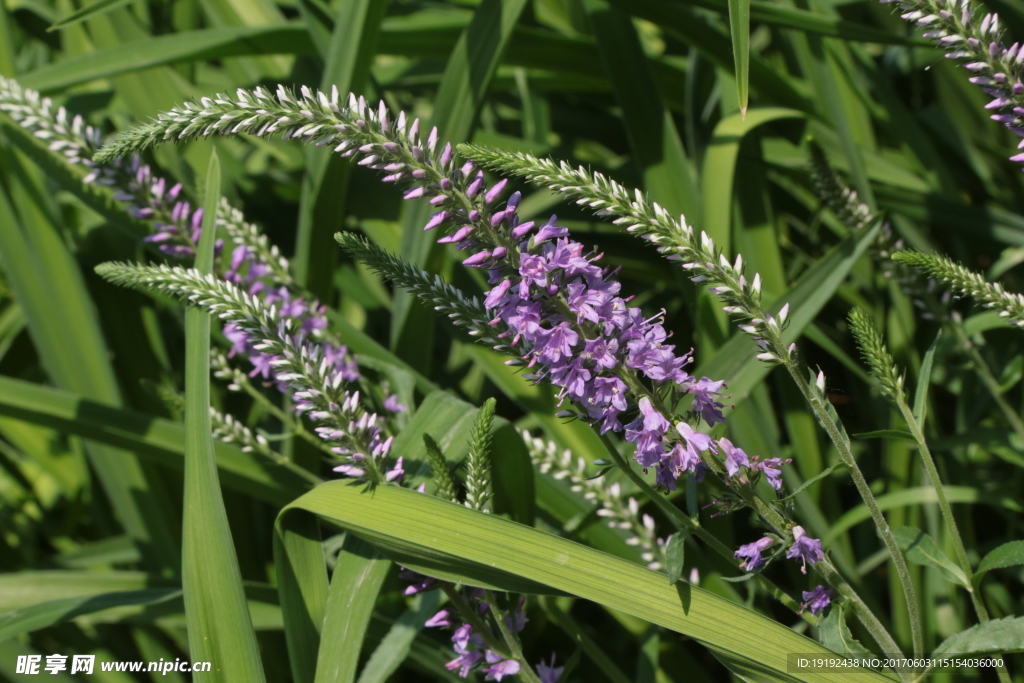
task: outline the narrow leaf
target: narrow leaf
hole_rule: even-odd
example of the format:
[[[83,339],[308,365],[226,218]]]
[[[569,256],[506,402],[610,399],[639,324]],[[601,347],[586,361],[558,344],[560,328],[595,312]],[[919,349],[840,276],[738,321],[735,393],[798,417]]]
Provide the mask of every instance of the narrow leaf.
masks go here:
[[[913,407],[913,415],[918,424],[919,429],[923,432],[927,415],[927,399],[935,355],[942,335],[941,328],[935,339],[924,356],[918,378]]]
[[[155,588],[131,591],[55,599],[0,615],[0,641],[20,635],[69,621],[78,617],[118,607],[154,605],[171,600],[181,595],[181,590],[172,588]]]
[[[316,668],[315,683],[350,683],[355,680],[363,642],[381,586],[391,566],[391,562],[381,556],[373,546],[352,535],[347,535],[331,580],[324,621],[321,642]]]
[[[915,437],[909,431],[896,429],[885,429],[853,434],[852,438],[861,440],[876,439],[899,439],[915,441]]]
[[[730,31],[732,42],[738,98],[740,109],[741,118],[745,119],[748,103],[749,59],[750,21],[750,0],[728,0]]]
[[[222,681],[264,681],[264,674],[249,612],[217,474],[210,419],[210,314],[197,307],[187,307],[185,324],[186,346],[185,474],[182,578],[190,654],[196,661],[211,661],[214,666],[213,671],[194,674],[198,683],[218,683]],[[212,272],[216,224],[216,209],[220,195],[220,168],[218,158],[214,151],[207,171],[202,232],[195,262],[196,270],[207,273]]]
[[[360,673],[358,683],[385,683],[398,668],[410,653],[413,643],[424,627],[427,620],[436,613],[440,600],[440,591],[434,590],[419,595],[413,606],[399,617],[374,651]]]
[[[81,22],[101,15],[119,8],[134,1],[135,0],[97,0],[97,1],[83,7],[50,26],[47,30],[52,31],[65,28]]]

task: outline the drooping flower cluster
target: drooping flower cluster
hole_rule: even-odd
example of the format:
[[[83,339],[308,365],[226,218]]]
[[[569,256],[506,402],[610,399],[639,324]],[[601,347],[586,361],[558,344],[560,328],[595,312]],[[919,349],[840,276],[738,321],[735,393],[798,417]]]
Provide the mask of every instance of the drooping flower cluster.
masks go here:
[[[999,17],[994,13],[986,13],[982,18],[971,6],[971,0],[879,0],[884,4],[894,3],[903,11],[902,18],[928,29],[923,37],[935,39],[939,46],[950,51],[945,56],[963,63],[964,68],[973,74],[969,80],[983,89],[992,99],[985,107],[992,112],[989,118],[1003,124],[1017,136],[1024,137],[1024,83],[1021,79],[1024,56],[1024,46],[1017,41],[1008,47],[1003,43]],[[1014,162],[1024,162],[1024,153],[1010,157]],[[1024,148],[1023,140],[1018,148]]]
[[[801,604],[804,609],[810,609],[811,613],[817,615],[826,609],[831,603],[831,598],[835,591],[820,584],[810,591],[802,591],[803,602]]]

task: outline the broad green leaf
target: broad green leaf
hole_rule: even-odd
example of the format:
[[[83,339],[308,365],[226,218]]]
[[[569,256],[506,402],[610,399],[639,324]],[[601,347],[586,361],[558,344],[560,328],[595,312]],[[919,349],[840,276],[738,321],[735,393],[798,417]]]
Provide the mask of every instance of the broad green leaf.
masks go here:
[[[909,526],[904,526],[894,531],[894,536],[899,546],[903,550],[908,561],[919,565],[930,566],[939,570],[949,580],[971,589],[970,584],[962,569],[945,554],[931,536],[916,528]]]
[[[48,427],[120,449],[118,453],[132,453],[174,470],[184,470],[184,446],[185,432],[182,424],[136,412],[111,407],[62,390],[0,376],[0,415]],[[218,442],[214,444],[217,463],[225,486],[275,505],[283,505],[302,493],[309,484],[293,473],[249,453],[244,453],[235,445]],[[121,459],[115,459],[113,466],[120,467]]]
[[[728,0],[728,11],[734,59],[737,90],[741,118],[745,118],[748,105],[748,96],[750,37],[750,0]]]
[[[1021,505],[1013,498],[988,495],[973,487],[959,486],[945,486],[944,491],[948,502],[969,504],[982,503],[1003,508],[1018,513],[1024,511]],[[876,500],[880,509],[884,511],[914,505],[937,502],[937,495],[934,488],[929,486],[910,488],[895,492],[878,496]],[[865,505],[859,505],[845,513],[830,527],[829,532],[822,540],[827,543],[854,526],[870,519],[870,514]]]
[[[990,653],[999,654],[1024,651],[1024,617],[1010,617],[981,623],[946,639],[933,652],[933,657],[952,655]]]
[[[185,321],[186,354],[185,373],[185,469],[182,576],[190,655],[194,660],[214,662],[213,671],[195,674],[196,681],[215,683],[231,681],[264,681],[262,664],[245,598],[240,571],[217,475],[210,415],[210,314],[197,307],[187,307]],[[194,267],[202,273],[210,273],[213,267],[217,207],[220,199],[220,165],[215,151],[210,160],[206,177],[202,231]]]
[[[433,103],[432,125],[438,127],[440,140],[454,145],[469,141],[474,124],[512,33],[526,4],[526,0],[483,0],[474,13],[473,18],[452,49],[441,83]],[[433,349],[433,319],[424,307],[414,308],[412,296],[403,290],[395,293],[391,330],[391,346],[403,358],[419,369],[428,368]],[[432,206],[424,202],[417,202],[404,208],[401,258],[423,269],[445,253],[435,243],[433,234],[422,230]]]
[[[381,587],[392,564],[377,552],[373,546],[352,535],[347,535],[331,580],[330,590],[327,601],[320,650],[317,660],[315,683],[352,683],[355,679],[366,631]]]
[[[0,641],[71,620],[84,615],[119,607],[153,605],[168,601],[180,596],[183,591],[175,588],[155,588],[122,592],[66,598],[51,600],[20,609],[0,616]]]
[[[59,30],[114,10],[128,4],[135,0],[98,0],[81,8],[67,16],[61,19],[49,27],[48,31]]]
[[[427,620],[436,613],[440,600],[441,592],[435,590],[420,594],[414,598],[414,605],[397,619],[373,652],[360,673],[358,683],[385,683],[409,655],[416,638],[424,627]]]
[[[629,15],[621,10],[610,6],[607,0],[584,0],[584,5],[594,33],[604,67],[622,114],[634,161],[643,173],[644,188],[651,198],[673,214],[686,214],[690,221],[699,224],[701,212],[699,191],[694,170],[688,159],[671,114],[665,106],[634,26]]]
[[[278,535],[289,527],[293,515],[315,514],[368,541],[397,563],[438,578],[514,592],[565,592],[678,632],[745,662],[757,663],[774,671],[779,681],[844,681],[844,676],[824,671],[812,674],[787,673],[787,652],[828,653],[823,647],[783,626],[685,582],[668,586],[663,575],[544,532],[399,487],[383,486],[370,493],[359,483],[328,482],[299,499],[278,516]],[[878,674],[864,674],[864,681],[889,680]],[[736,638],[737,631],[742,631],[746,637]],[[286,603],[293,596],[283,594]]]
[[[834,605],[830,609],[828,614],[819,620],[818,625],[821,643],[827,648],[837,653],[844,654],[870,654],[868,650],[858,641],[851,634],[845,620],[843,605]]]
[[[1000,545],[985,556],[980,563],[972,578],[975,585],[979,584],[984,574],[994,569],[1024,565],[1024,541],[1013,541]]]

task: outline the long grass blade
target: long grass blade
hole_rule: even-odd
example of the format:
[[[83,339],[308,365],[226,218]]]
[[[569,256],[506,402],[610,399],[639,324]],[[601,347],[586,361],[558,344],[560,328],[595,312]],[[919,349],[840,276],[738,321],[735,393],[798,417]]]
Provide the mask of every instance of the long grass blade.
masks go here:
[[[213,683],[232,681],[256,683],[264,680],[263,668],[244,594],[240,571],[217,475],[209,411],[210,403],[210,315],[198,308],[190,307],[186,310],[185,508],[183,527],[183,557],[182,576],[190,650],[192,660],[213,662],[211,672],[195,674],[195,680]],[[217,205],[220,197],[220,170],[218,158],[214,152],[207,170],[203,228],[195,265],[200,272],[211,272],[213,264]]]

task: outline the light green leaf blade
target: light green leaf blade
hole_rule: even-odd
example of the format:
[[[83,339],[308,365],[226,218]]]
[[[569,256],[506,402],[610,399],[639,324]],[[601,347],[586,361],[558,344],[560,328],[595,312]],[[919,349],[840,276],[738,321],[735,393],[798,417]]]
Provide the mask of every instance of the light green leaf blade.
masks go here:
[[[370,493],[357,483],[329,482],[308,493],[283,511],[278,519],[278,533],[289,526],[294,512],[316,514],[367,540],[399,564],[442,578],[513,591],[566,592],[678,632],[726,652],[738,659],[771,668],[780,681],[812,680],[821,683],[845,680],[843,676],[822,671],[810,675],[787,673],[787,652],[828,653],[818,644],[743,607],[683,582],[669,587],[663,575],[541,531],[395,486],[382,486]],[[864,674],[864,681],[889,680],[882,675]],[[735,637],[738,628],[748,637]]]
[[[59,30],[117,9],[134,1],[135,0],[97,0],[96,2],[90,3],[51,25],[47,30],[52,31]]]
[[[435,590],[419,594],[415,600],[413,606],[397,619],[372,654],[360,673],[357,683],[385,683],[409,655],[415,640],[424,627],[426,621],[436,613],[440,600],[440,591]]]
[[[935,649],[932,656],[937,657],[948,655],[991,653],[999,654],[1024,651],[1024,617],[1007,617],[981,623],[948,638]]]
[[[737,90],[741,118],[745,118],[748,104],[750,20],[750,0],[728,0],[728,11],[734,59]]]
[[[822,644],[829,649],[839,654],[869,654],[869,652],[860,642],[853,638],[846,623],[842,605],[835,605],[829,610],[829,614],[819,620],[818,626]]]
[[[980,581],[984,574],[994,569],[1024,565],[1024,541],[1012,541],[1001,545],[990,552],[983,558],[972,578],[976,586]]]
[[[919,529],[909,526],[904,526],[894,532],[894,536],[909,562],[938,569],[947,579],[970,589],[970,584],[962,569],[951,560],[941,549],[932,537]]]
[[[241,575],[217,475],[210,418],[210,314],[197,307],[187,307],[185,323],[186,349],[185,472],[182,579],[191,658],[197,661],[211,661],[214,669],[194,676],[197,681],[212,683],[235,681],[259,682],[264,680],[263,668],[242,584]],[[220,168],[216,152],[211,156],[206,178],[202,232],[194,267],[201,272],[210,273],[213,267],[217,207],[220,196]]]
[[[363,642],[380,589],[392,563],[379,554],[373,546],[352,535],[347,535],[332,577],[326,608],[320,650],[317,660],[315,683],[351,683],[355,680]]]

